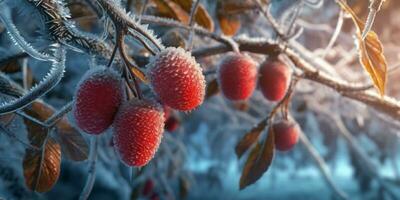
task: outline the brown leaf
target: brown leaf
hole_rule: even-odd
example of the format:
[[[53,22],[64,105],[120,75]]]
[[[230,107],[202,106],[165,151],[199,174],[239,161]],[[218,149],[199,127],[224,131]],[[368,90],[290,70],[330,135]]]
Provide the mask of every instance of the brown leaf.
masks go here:
[[[273,128],[269,128],[269,133],[263,145],[259,143],[254,147],[249,156],[245,164],[240,180],[240,190],[241,190],[254,183],[267,171],[272,162],[274,155],[274,133],[272,129]]]
[[[79,161],[86,160],[88,156],[88,145],[85,140],[81,135],[70,123],[66,117],[63,117],[56,125],[57,130],[56,134],[57,138],[61,145],[63,153],[65,153],[66,158],[75,161]],[[24,109],[24,112],[30,116],[37,119],[42,122],[46,121],[49,117],[53,115],[55,111],[51,106],[39,101],[36,101]],[[27,119],[24,119],[24,122],[27,127],[28,133],[28,138],[32,145],[39,147],[42,145],[43,141],[47,134],[47,130],[43,127]]]
[[[217,10],[218,14],[231,15],[236,15],[241,14],[247,11],[252,10],[258,9],[258,7],[254,0],[239,1],[235,0],[220,0],[217,5]],[[262,3],[267,3],[263,1],[262,1]]]
[[[350,7],[346,3],[342,1],[338,1],[338,2],[342,9],[351,15],[353,21],[357,28],[357,38],[359,50],[360,57],[360,61],[369,74],[380,94],[384,96],[387,77],[387,66],[386,59],[383,53],[383,47],[377,35],[374,31],[369,31],[365,39],[363,40],[361,35],[365,25],[363,21],[361,21]]]
[[[75,128],[71,127],[71,126],[66,119],[63,119],[57,124],[58,128],[57,137],[61,145],[62,151],[67,158],[74,161],[83,161],[87,159],[88,157],[89,148],[88,145],[85,140],[82,136]]]
[[[45,144],[44,152],[39,151],[31,149],[27,149],[23,161],[23,166],[25,181],[25,183],[30,190],[41,192],[46,192],[50,190],[54,186],[58,179],[60,173],[61,153],[60,146],[53,138],[49,138]]]
[[[224,34],[228,36],[232,36],[236,34],[239,29],[240,29],[241,23],[237,17],[222,14],[218,14],[217,19],[218,17],[219,24],[221,29]]]
[[[157,6],[159,13],[163,16],[172,18],[176,19],[185,24],[189,23],[191,7],[192,7],[192,1],[184,0],[153,0],[153,1]],[[214,32],[214,25],[213,21],[211,17],[205,8],[202,4],[200,4],[196,12],[194,17],[196,23],[212,32],[213,30]]]
[[[144,72],[143,72],[139,69],[135,67],[131,67],[129,68],[134,75],[140,79],[143,83],[148,84],[149,82],[149,81]]]
[[[215,79],[211,81],[207,86],[206,92],[205,99],[207,99],[219,93],[219,90],[218,83],[217,79]]]
[[[185,24],[188,24],[189,22],[189,16],[187,12],[181,7],[178,4],[171,0],[153,0],[153,1],[157,6],[159,13],[163,16],[176,19],[180,21]]]
[[[200,3],[195,14],[195,20],[197,23],[198,24],[211,32],[215,31],[214,30],[214,25],[213,21],[211,17],[203,5]],[[187,0],[172,0],[176,3],[182,7],[189,15],[190,17],[190,12],[192,7],[192,3],[195,1]]]
[[[0,71],[6,73],[13,73],[20,72],[22,68],[21,67],[21,66],[18,61],[18,57],[15,58],[17,59],[7,60],[6,62],[2,63],[0,63]]]
[[[238,158],[241,158],[242,155],[257,141],[260,135],[265,128],[267,124],[267,122],[266,120],[262,120],[261,122],[257,124],[257,126],[252,129],[244,135],[244,136],[235,147],[235,151]]]

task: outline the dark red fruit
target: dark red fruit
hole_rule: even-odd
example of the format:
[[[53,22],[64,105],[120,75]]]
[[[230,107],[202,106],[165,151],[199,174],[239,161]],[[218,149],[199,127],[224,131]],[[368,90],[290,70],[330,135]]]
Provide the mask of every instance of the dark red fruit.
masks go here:
[[[253,93],[257,83],[257,69],[256,64],[251,57],[242,54],[236,53],[227,56],[223,59],[218,69],[218,76],[219,84],[223,94],[227,99],[234,100],[245,100],[249,98]]]
[[[165,130],[170,131],[168,132],[173,132],[177,130],[179,128],[180,122],[177,117],[173,116],[171,116],[166,120],[165,125]]]
[[[142,193],[143,195],[144,196],[148,196],[153,192],[154,186],[154,182],[150,179],[149,179],[145,182]]]
[[[190,54],[181,48],[169,47],[162,51],[156,56],[152,60],[149,64],[149,77],[153,90],[162,103],[174,109],[185,111],[189,111],[199,106],[203,102],[205,93],[205,79],[202,73],[202,70],[199,65]]]
[[[287,151],[293,148],[294,146],[298,141],[300,130],[301,132],[299,125],[295,122],[293,121],[283,120],[274,124],[273,125],[273,130],[275,134],[275,148],[278,150],[283,151]]]
[[[290,82],[291,76],[291,70],[283,63],[277,59],[269,59],[262,63],[259,71],[260,75],[259,79],[259,83],[261,91],[265,97],[267,99],[271,101],[278,101],[282,100],[286,93]]]
[[[114,141],[114,146],[124,163],[130,166],[140,167],[146,165],[154,156],[158,148],[161,141],[164,125],[164,114],[162,108],[159,104],[146,100],[139,100],[135,99],[122,104],[117,114],[113,125],[114,129],[114,133],[113,137]]]
[[[99,134],[105,131],[112,123],[120,105],[124,98],[124,92],[121,78],[116,72],[111,69],[102,67],[99,67],[92,70],[89,70],[83,77],[78,85],[78,88],[74,97],[75,103],[73,113],[78,127],[89,134]]]

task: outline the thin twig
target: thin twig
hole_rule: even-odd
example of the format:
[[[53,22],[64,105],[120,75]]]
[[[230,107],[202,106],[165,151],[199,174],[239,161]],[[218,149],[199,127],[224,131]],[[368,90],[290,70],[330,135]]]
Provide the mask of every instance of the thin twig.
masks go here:
[[[96,136],[92,136],[90,146],[90,154],[88,162],[89,167],[88,172],[87,180],[83,189],[80,195],[79,200],[87,200],[93,188],[95,182],[96,176],[96,169],[98,142],[98,137]]]
[[[195,0],[195,2],[192,1],[192,5],[190,13],[189,24],[190,29],[189,32],[189,36],[188,41],[186,46],[186,50],[189,51],[191,51],[193,47],[193,43],[194,33],[194,28],[193,28],[195,20],[195,13],[196,13],[201,0]]]
[[[337,186],[333,180],[328,166],[324,160],[319,154],[307,137],[302,131],[300,131],[299,136],[300,141],[304,146],[309,154],[313,159],[320,170],[324,178],[327,183],[338,197],[343,200],[347,200],[348,199],[348,195]]]

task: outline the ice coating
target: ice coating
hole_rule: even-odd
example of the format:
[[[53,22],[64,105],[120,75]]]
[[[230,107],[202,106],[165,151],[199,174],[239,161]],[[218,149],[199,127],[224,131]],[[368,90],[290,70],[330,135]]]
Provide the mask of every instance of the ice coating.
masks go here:
[[[273,130],[275,134],[275,148],[278,150],[283,151],[287,151],[293,148],[296,143],[298,142],[299,136],[300,131],[301,131],[299,126],[296,122],[285,120],[283,120],[273,124]]]
[[[192,56],[182,48],[168,47],[153,58],[149,64],[148,69],[149,69],[148,73],[153,90],[162,103],[174,109],[185,111],[190,111],[202,104],[205,93],[205,79],[202,73],[202,69]]]
[[[113,136],[114,146],[117,152],[124,163],[130,166],[140,167],[146,165],[154,156],[161,142],[165,119],[163,110],[159,104],[146,100],[140,100],[134,99],[123,104],[117,114],[113,126],[114,135]]]
[[[238,100],[245,100],[249,98],[253,93],[256,87],[257,83],[257,63],[253,61],[252,57],[237,53],[227,55],[223,60],[222,60],[218,69],[218,82],[224,96],[228,99],[237,101]]]
[[[78,85],[78,88],[74,97],[75,99],[75,103],[73,113],[79,128],[90,134],[99,134],[103,132],[111,125],[120,105],[124,98],[124,92],[121,78],[118,73],[111,69],[103,67],[98,67],[88,71],[83,77]]]
[[[264,97],[271,101],[280,101],[284,97],[289,86],[291,73],[290,69],[285,64],[278,60],[272,59],[268,59],[261,65],[260,70],[259,85]]]

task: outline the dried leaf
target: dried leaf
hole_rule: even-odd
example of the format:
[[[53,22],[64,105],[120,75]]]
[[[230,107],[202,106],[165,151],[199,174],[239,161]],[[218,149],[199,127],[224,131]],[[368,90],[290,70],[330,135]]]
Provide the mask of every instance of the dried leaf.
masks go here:
[[[265,128],[267,124],[267,122],[266,120],[262,120],[261,122],[257,124],[257,126],[252,129],[244,135],[244,136],[235,147],[235,151],[238,158],[241,158],[242,155],[257,141],[260,135]]]
[[[153,0],[153,1],[157,6],[159,13],[163,16],[176,19],[180,21],[185,24],[188,24],[189,22],[189,14],[181,7],[178,4],[171,0]]]
[[[61,145],[62,151],[67,158],[74,161],[83,161],[87,159],[88,157],[89,148],[88,145],[85,140],[79,132],[74,128],[70,125],[66,118],[63,118],[57,125],[58,128],[57,137]]]
[[[359,50],[360,57],[360,61],[369,74],[380,94],[384,96],[387,77],[387,66],[386,59],[383,53],[383,47],[377,35],[374,31],[369,31],[365,39],[363,40],[361,35],[365,25],[363,21],[361,21],[350,7],[345,3],[341,1],[337,1],[343,10],[350,14],[357,28],[357,38]]]
[[[42,192],[46,192],[50,190],[54,186],[58,179],[60,173],[61,153],[60,146],[53,138],[49,138],[45,144],[44,153],[33,149],[27,149],[23,161],[23,168],[24,172],[25,182],[28,188],[34,191]]]
[[[218,83],[217,79],[212,80],[208,85],[207,83],[207,86],[206,92],[205,99],[207,99],[219,93],[219,90]]]
[[[148,84],[149,82],[149,81],[144,73],[139,69],[135,67],[130,67],[132,68],[129,68],[134,75],[140,79],[143,83]]]
[[[200,3],[194,16],[196,23],[205,28],[211,32],[215,31],[214,30],[214,25],[213,21],[211,17],[203,5]],[[187,0],[172,0],[176,3],[182,7],[189,15],[190,17],[190,12],[192,7],[192,3],[195,1]]]
[[[224,34],[228,36],[232,36],[236,34],[239,29],[240,29],[241,23],[236,17],[227,15],[219,14],[218,13],[217,19],[218,17],[219,24],[221,29]]]
[[[272,129],[273,128],[269,128],[269,133],[263,145],[259,143],[254,147],[249,156],[245,164],[240,180],[240,190],[241,190],[254,183],[267,171],[272,162],[274,155],[274,133]]]
[[[217,11],[219,14],[230,15],[236,15],[241,14],[247,11],[252,10],[258,9],[258,7],[254,0],[241,1],[233,0],[220,0],[218,3],[217,7]],[[262,3],[267,3],[263,1],[262,1]]]
[[[18,57],[15,58],[17,59],[7,60],[6,62],[0,63],[0,71],[6,73],[13,73],[20,72],[21,70],[21,66],[18,61]]]
[[[88,145],[85,140],[78,131],[71,125],[66,117],[63,117],[56,125],[57,130],[56,134],[57,138],[61,145],[63,153],[65,153],[66,158],[75,161],[82,161],[87,159],[88,155]],[[43,122],[47,120],[51,116],[54,114],[54,109],[50,106],[40,101],[36,101],[23,110],[24,112],[30,116],[35,118]],[[43,127],[27,119],[24,119],[24,122],[27,127],[28,133],[28,138],[32,145],[39,147],[42,145],[43,141],[47,134],[47,130]]]
[[[157,6],[158,10],[162,16],[168,17],[176,19],[185,24],[189,23],[190,16],[190,12],[192,5],[192,1],[184,0],[153,0],[153,1]],[[205,8],[202,4],[200,4],[196,12],[194,17],[196,23],[212,32],[214,29],[214,25],[213,21],[211,17]]]

